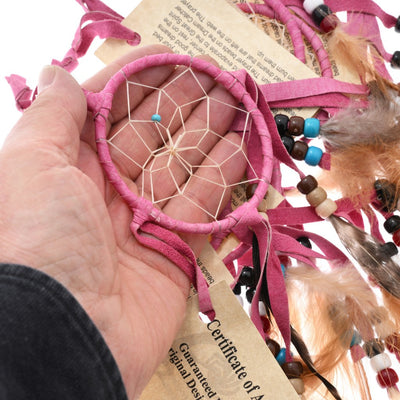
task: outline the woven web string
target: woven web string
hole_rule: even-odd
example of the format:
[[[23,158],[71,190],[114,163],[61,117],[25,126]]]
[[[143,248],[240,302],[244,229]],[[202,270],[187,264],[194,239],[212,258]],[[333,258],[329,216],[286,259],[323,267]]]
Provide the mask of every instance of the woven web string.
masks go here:
[[[252,125],[252,118],[250,113],[234,103],[230,104],[213,95],[216,87],[204,88],[193,68],[180,66],[177,75],[159,88],[146,85],[126,79],[129,120],[107,140],[114,163],[120,167],[139,170],[139,177],[136,181],[139,196],[147,198],[157,207],[161,208],[170,200],[177,197],[186,199],[207,214],[212,221],[217,219],[233,187],[258,180],[257,175],[248,158],[246,151]],[[150,110],[146,119],[140,119],[131,105],[131,98],[142,89],[150,90],[157,98],[154,109]],[[200,183],[209,196],[218,196],[217,207],[212,210],[206,209],[191,193],[192,185]],[[247,175],[241,181],[227,182],[226,175],[229,168],[234,168],[233,158],[241,157],[245,160]],[[215,128],[215,122],[222,118],[235,118],[241,120],[239,135],[226,134]],[[185,80],[185,87],[190,87],[191,92],[199,94],[189,101],[181,101],[182,94],[176,91],[180,80]],[[222,161],[214,158],[212,148],[216,143],[223,141],[226,158]],[[128,144],[139,143],[133,150]]]

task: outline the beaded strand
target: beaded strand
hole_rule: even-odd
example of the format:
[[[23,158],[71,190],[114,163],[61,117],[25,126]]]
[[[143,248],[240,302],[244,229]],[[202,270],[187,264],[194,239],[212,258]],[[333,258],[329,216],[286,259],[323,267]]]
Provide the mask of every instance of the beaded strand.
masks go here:
[[[325,219],[332,215],[337,209],[337,204],[332,200],[327,197],[327,192],[322,188],[318,184],[317,180],[311,175],[307,175],[307,176],[300,180],[301,181],[297,184],[297,188],[301,193],[306,195],[306,198],[310,205],[315,208],[315,211],[319,217]]]
[[[300,161],[304,160],[309,166],[317,166],[320,162],[324,153],[320,148],[313,146],[309,146],[306,142],[301,140],[295,141],[292,136],[299,136],[303,135],[305,139],[310,139],[318,137],[320,132],[320,121],[316,118],[310,118],[304,119],[298,116],[293,116],[290,118],[283,114],[277,114],[274,118],[279,133],[282,141],[286,149],[293,159]]]

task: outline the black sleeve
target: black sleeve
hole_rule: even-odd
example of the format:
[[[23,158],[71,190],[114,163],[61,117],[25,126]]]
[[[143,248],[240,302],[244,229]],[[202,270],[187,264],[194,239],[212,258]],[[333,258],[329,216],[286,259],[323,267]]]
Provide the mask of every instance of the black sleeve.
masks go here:
[[[70,293],[59,283],[45,274],[33,269],[18,265],[0,264],[0,400],[126,400],[127,398],[119,370],[111,353],[100,333],[83,309]]]

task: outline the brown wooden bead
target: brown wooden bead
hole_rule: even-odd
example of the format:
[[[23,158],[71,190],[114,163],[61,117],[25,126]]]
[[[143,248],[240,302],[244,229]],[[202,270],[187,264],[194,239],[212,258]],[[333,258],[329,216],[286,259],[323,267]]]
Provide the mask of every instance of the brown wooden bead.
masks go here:
[[[337,204],[332,200],[328,198],[325,200],[317,206],[315,207],[315,211],[319,217],[325,219],[327,218],[334,213],[337,209]]]
[[[290,154],[291,154],[292,157],[297,160],[304,160],[308,150],[308,146],[307,143],[304,142],[299,140],[300,141],[296,141]]]
[[[327,193],[323,188],[319,187],[318,187],[314,189],[314,190],[307,194],[306,198],[309,203],[312,207],[315,207],[322,203],[323,201],[327,199]]]
[[[375,356],[384,352],[385,348],[384,344],[382,340],[376,338],[367,342],[363,345],[364,350],[369,358],[371,358]]]
[[[302,117],[296,116],[294,116],[289,119],[288,127],[288,131],[291,135],[295,136],[299,136],[303,133],[304,125],[304,120]]]
[[[278,354],[281,348],[279,344],[275,341],[271,339],[267,338],[266,341],[267,346],[272,353],[275,358]]]
[[[289,380],[293,387],[296,391],[297,394],[302,395],[305,391],[305,386],[303,380],[299,378],[295,378],[293,379],[289,379]]]
[[[302,179],[301,180],[297,185],[297,188],[300,192],[301,193],[306,195],[312,191],[316,188],[317,188],[318,184],[317,180],[311,175],[308,175]]]
[[[292,361],[294,362],[287,362],[283,364],[282,363],[282,368],[288,378],[297,378],[301,376],[303,372],[303,367],[301,363],[297,361]]]

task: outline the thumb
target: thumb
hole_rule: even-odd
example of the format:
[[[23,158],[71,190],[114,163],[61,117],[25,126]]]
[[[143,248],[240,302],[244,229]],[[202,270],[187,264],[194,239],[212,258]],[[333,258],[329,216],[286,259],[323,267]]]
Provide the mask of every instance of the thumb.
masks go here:
[[[56,66],[45,66],[40,75],[38,87],[39,94],[36,99],[19,120],[4,143],[4,150],[19,150],[29,148],[33,152],[44,150],[50,158],[53,154],[60,161],[59,155],[69,164],[76,164],[79,150],[79,136],[87,116],[87,109],[85,97],[80,86],[68,72]]]

